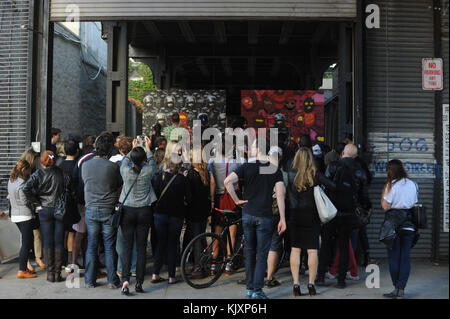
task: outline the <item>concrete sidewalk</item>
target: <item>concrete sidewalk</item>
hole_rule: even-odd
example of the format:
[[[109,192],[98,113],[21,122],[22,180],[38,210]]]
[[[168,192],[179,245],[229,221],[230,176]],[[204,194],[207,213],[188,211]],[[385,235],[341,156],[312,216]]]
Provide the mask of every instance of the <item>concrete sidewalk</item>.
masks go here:
[[[230,276],[223,274],[219,281],[209,288],[197,290],[192,288],[183,282],[168,286],[167,282],[156,284],[151,283],[151,276],[147,275],[143,286],[145,294],[136,294],[134,290],[135,278],[131,278],[130,289],[133,295],[129,297],[120,295],[120,289],[113,290],[107,288],[107,279],[100,279],[96,282],[101,285],[93,290],[84,288],[84,279],[80,278],[81,288],[67,288],[65,282],[59,283],[50,283],[46,281],[46,272],[37,268],[38,277],[33,279],[17,279],[18,262],[11,262],[0,265],[0,292],[0,298],[5,299],[106,299],[114,298],[151,299],[244,299],[245,286],[237,284],[238,280],[244,277],[245,273],[243,269]],[[447,261],[436,265],[427,260],[414,260],[409,281],[405,293],[407,299],[449,299],[449,266]],[[382,294],[392,290],[387,261],[382,259],[379,264],[380,274],[380,288],[367,288],[365,282],[366,274],[365,269],[360,268],[360,281],[347,281],[347,288],[342,290],[334,287],[336,280],[326,280],[329,286],[325,287],[317,287],[318,294],[314,299],[383,299]],[[284,267],[278,272],[276,277],[283,285],[270,289],[264,289],[268,297],[272,299],[293,299],[292,292],[292,280],[289,267]],[[301,276],[301,285],[302,293],[307,293],[306,285],[308,280],[306,276]],[[146,274],[151,274],[150,264]],[[161,273],[162,277],[167,278],[167,273]],[[310,298],[308,295],[296,298]]]

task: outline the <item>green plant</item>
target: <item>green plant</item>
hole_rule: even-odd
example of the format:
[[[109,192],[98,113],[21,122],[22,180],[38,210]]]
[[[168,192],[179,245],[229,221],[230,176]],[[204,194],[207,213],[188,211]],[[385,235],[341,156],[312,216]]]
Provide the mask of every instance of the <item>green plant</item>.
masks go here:
[[[144,79],[139,81],[131,80],[128,81],[128,97],[135,99],[141,103],[143,102],[144,94],[145,91],[154,90],[155,86],[153,79],[153,75],[151,70],[148,66],[143,63],[139,62],[134,62],[129,58],[128,68],[129,74],[135,74]]]

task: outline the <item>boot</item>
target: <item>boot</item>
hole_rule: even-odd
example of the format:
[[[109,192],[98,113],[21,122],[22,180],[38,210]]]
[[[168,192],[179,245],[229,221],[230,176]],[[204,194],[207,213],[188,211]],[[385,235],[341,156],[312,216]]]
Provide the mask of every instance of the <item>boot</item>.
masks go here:
[[[44,258],[46,266],[47,272],[47,281],[51,282],[55,282],[55,250],[51,248],[45,248],[43,249],[44,253]]]
[[[61,278],[61,271],[64,261],[65,254],[64,249],[55,249],[55,281],[57,282],[61,282],[65,280],[62,276]]]

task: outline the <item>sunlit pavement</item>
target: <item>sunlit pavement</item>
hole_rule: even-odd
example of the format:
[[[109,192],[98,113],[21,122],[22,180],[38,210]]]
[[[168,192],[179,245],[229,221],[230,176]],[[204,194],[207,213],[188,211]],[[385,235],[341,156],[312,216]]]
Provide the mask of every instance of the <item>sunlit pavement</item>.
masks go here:
[[[106,278],[97,279],[99,286],[95,288],[84,288],[84,278],[79,278],[80,288],[67,288],[66,282],[52,283],[46,281],[46,272],[36,267],[38,277],[33,279],[17,279],[18,262],[11,262],[0,265],[0,298],[7,299],[70,299],[101,299],[120,298],[153,299],[243,299],[245,294],[245,286],[237,283],[245,275],[244,268],[231,275],[224,274],[215,284],[208,288],[199,290],[192,288],[182,281],[170,286],[166,282],[151,284],[151,264],[148,264],[147,275],[143,287],[146,293],[138,294],[134,292],[135,278],[131,278],[130,288],[131,296],[122,296],[119,289],[108,289]],[[410,279],[405,290],[405,299],[449,299],[449,271],[448,262],[442,262],[437,265],[428,260],[413,260]],[[360,281],[347,280],[347,289],[335,289],[336,280],[326,279],[327,287],[317,287],[318,295],[314,297],[307,295],[295,298],[336,299],[383,299],[382,294],[392,290],[388,267],[386,259],[379,262],[380,276],[380,288],[366,288],[366,277],[370,274],[360,267]],[[292,281],[289,267],[284,267],[276,274],[276,279],[281,282],[281,286],[269,289],[265,288],[266,295],[271,299],[292,299]],[[301,276],[301,292],[307,294],[307,276]],[[162,272],[161,276],[167,279],[167,272]]]

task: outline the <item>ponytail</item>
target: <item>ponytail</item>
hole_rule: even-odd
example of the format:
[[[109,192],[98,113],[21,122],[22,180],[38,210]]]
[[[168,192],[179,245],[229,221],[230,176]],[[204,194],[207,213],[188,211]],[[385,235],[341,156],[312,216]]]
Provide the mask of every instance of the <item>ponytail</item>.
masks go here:
[[[19,159],[16,164],[13,168],[10,173],[10,181],[12,182],[16,181],[18,177],[19,177],[25,180],[28,178],[27,170],[30,170],[31,166],[30,165],[27,161]]]

